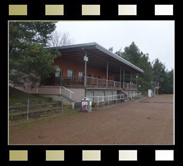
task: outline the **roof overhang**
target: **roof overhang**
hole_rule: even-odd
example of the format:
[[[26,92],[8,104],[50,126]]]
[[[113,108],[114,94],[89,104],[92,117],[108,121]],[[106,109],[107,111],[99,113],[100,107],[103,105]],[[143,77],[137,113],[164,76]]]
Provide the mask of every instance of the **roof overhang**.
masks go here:
[[[89,63],[88,64],[96,66],[97,66],[98,63],[98,67],[105,68],[106,70],[106,63],[108,60],[109,64],[109,69],[112,68],[111,70],[115,71],[119,71],[119,68],[121,68],[134,73],[143,73],[144,71],[138,67],[119,56],[109,51],[100,45],[94,42],[95,43],[90,43],[82,44],[72,45],[57,47],[50,47],[47,49],[57,49],[61,52],[61,56],[60,58],[73,61],[80,63],[84,63],[83,56],[84,56],[86,52],[89,59]]]

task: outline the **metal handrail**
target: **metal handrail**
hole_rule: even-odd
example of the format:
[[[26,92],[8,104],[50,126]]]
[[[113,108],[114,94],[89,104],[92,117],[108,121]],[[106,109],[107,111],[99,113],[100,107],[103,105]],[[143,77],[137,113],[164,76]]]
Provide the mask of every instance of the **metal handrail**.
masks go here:
[[[72,97],[71,93],[74,94],[76,94],[74,92],[67,88],[63,86],[61,87],[70,92],[70,100]]]
[[[108,102],[109,105],[109,101],[115,101],[119,100],[124,99],[124,94],[118,94],[116,95],[99,96],[86,96],[92,100],[95,98],[97,99],[97,102],[95,103],[99,104],[99,102]]]
[[[63,88],[70,92],[71,93],[76,94],[74,92],[67,88],[63,86],[61,87]]]
[[[59,88],[59,92],[61,95],[62,91],[61,93],[61,88],[62,88],[70,92],[70,100],[72,97],[71,93],[72,94],[76,94],[74,92],[67,88],[63,86],[39,86],[41,87],[36,87],[36,93],[38,93],[39,88]]]

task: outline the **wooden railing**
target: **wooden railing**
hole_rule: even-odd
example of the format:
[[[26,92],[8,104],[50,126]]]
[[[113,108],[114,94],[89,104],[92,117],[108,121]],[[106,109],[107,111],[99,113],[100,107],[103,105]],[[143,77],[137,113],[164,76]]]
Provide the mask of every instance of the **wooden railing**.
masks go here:
[[[86,86],[89,87],[105,88],[121,88],[121,83],[117,81],[103,79],[91,77],[86,77]],[[84,86],[84,77],[76,77],[68,78],[64,77],[66,78],[62,78],[63,82],[63,86],[73,87]]]
[[[88,77],[87,75],[86,80],[86,87],[101,88],[116,88],[133,89],[137,89],[137,85],[135,84],[123,82],[123,85],[121,82],[112,80],[100,79],[102,78]],[[49,83],[52,83],[50,84],[46,84],[44,85],[54,86],[58,86],[75,87],[84,87],[84,77],[62,77],[61,79],[59,78],[55,78],[55,80]]]
[[[137,89],[137,85],[135,84],[123,82],[123,88],[126,89]]]
[[[67,86],[74,87],[83,86],[84,84],[84,77],[69,77],[71,78],[66,77],[64,78],[63,76],[62,81],[63,86]]]

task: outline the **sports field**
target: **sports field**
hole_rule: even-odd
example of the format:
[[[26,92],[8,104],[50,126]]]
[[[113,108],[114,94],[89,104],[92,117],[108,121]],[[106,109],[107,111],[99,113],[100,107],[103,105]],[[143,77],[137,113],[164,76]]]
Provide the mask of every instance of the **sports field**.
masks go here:
[[[133,145],[137,144],[142,145],[173,145],[173,106],[174,108],[173,99],[173,95],[159,95],[159,96],[123,103],[108,106],[94,109],[90,113],[77,111],[74,113],[66,114],[62,114],[58,116],[41,120],[18,125],[9,127],[9,145],[20,144],[50,144],[52,145],[57,144],[61,145],[65,144],[74,145],[80,144],[81,145],[89,144],[93,145],[95,144],[104,145],[108,144],[109,145]]]

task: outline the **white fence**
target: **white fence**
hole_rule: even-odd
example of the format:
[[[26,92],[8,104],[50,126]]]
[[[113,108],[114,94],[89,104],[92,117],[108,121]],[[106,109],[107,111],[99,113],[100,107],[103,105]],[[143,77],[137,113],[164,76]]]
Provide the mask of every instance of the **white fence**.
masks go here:
[[[89,86],[94,87],[92,86],[97,87],[101,87],[116,88],[121,88],[121,83],[117,81],[112,80],[108,80],[99,78],[90,77],[86,77],[86,82],[87,86]]]
[[[135,99],[140,97],[141,95],[141,91],[140,93],[132,94],[131,93],[128,97],[132,99]]]
[[[113,101],[115,102],[116,101],[121,101],[119,100],[124,101],[124,94],[117,94],[119,95],[115,95],[101,96],[87,96],[89,99],[93,101],[93,103],[97,103],[97,105],[102,104],[100,103],[105,104],[103,103],[108,104]]]

